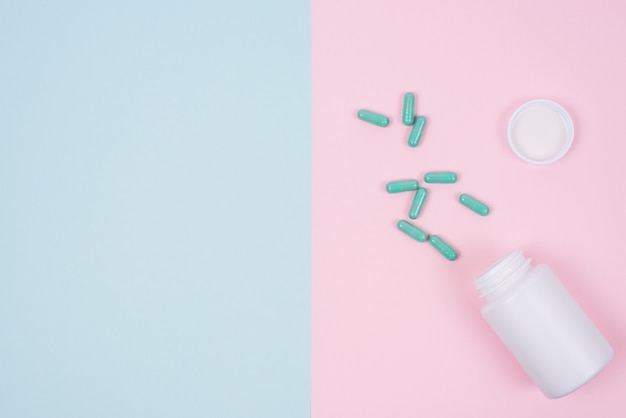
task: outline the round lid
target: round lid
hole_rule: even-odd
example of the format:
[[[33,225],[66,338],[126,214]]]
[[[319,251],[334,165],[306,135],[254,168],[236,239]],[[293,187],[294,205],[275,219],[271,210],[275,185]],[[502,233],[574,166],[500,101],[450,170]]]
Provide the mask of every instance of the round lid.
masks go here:
[[[522,105],[513,113],[508,126],[508,141],[511,148],[518,157],[527,162],[535,164],[547,164],[557,161],[567,153],[573,143],[574,129],[572,121],[566,110],[558,104],[549,100],[540,99],[530,101]]]

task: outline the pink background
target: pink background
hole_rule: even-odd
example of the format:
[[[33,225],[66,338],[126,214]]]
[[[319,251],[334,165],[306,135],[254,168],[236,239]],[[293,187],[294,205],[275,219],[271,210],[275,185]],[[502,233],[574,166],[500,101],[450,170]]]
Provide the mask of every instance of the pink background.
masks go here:
[[[626,258],[624,251],[626,240],[626,138],[623,131],[626,114],[626,2],[620,1],[384,1],[313,0],[313,289],[312,418],[341,417],[626,417]],[[537,262],[550,265],[613,345],[616,355],[607,369],[579,391],[559,400],[546,400],[479,316],[482,302],[473,288],[473,279],[500,256],[517,247]],[[506,144],[506,124],[515,107],[533,98],[553,99],[570,111],[576,130],[574,145],[563,160],[548,166],[534,166],[517,159]],[[416,178],[431,170],[454,170],[460,174],[456,185],[428,185],[430,195],[417,224],[431,234],[439,234],[459,250],[460,258],[449,263],[428,244],[415,242],[395,229],[396,221],[406,218],[412,194],[388,195],[383,188],[387,181]],[[416,111],[429,119],[421,145],[414,150],[405,143],[410,130],[399,121],[405,91],[416,92]],[[493,213],[483,219],[460,205],[456,199],[464,191],[491,205]],[[389,115],[393,121],[385,130],[357,120],[355,113],[363,107]]]

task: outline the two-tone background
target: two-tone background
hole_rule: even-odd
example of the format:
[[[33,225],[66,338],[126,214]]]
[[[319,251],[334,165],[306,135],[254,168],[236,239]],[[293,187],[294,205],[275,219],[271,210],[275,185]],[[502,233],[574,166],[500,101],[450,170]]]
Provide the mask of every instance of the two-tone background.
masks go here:
[[[626,363],[622,354],[626,341],[626,286],[623,116],[626,112],[625,6],[620,1],[394,1],[384,2],[345,0],[204,2],[200,1],[60,2],[0,0],[0,418],[132,417],[359,418],[402,417],[622,417],[626,408]],[[535,262],[550,264],[616,349],[613,363],[585,388],[563,399],[550,402],[539,393],[480,318],[480,302],[471,281],[494,260],[513,248],[522,248]],[[504,134],[509,114],[523,101],[542,97],[558,101],[572,114],[576,130],[574,146],[562,162],[536,168],[517,160],[507,148]],[[452,264],[427,245],[412,241],[394,229],[409,209],[407,197],[385,194],[384,183],[446,168],[460,173],[457,185],[434,187],[419,222],[429,232],[439,234],[458,248],[461,257]],[[415,91],[417,112],[429,120],[421,145],[413,150],[405,143],[409,130],[400,123],[402,94]],[[493,213],[482,219],[455,202],[461,192],[473,193],[491,205]],[[361,106],[390,115],[393,123],[385,130],[358,121],[354,115]]]

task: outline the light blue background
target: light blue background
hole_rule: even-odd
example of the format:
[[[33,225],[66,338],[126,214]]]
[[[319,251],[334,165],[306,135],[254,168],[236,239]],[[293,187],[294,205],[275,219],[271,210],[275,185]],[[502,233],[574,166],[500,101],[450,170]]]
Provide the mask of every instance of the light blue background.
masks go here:
[[[0,0],[0,418],[234,417],[309,417],[310,363],[310,29],[309,2],[288,0],[198,1],[37,2]]]

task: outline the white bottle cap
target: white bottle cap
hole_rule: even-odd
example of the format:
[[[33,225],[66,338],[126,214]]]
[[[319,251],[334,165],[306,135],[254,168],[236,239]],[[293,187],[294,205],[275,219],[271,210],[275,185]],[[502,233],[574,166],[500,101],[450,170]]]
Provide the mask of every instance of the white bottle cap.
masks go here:
[[[521,159],[532,164],[547,164],[557,161],[567,153],[573,142],[574,128],[571,118],[565,109],[553,101],[542,99],[536,99],[528,102],[519,107],[513,114],[508,125],[508,141],[512,151]]]

